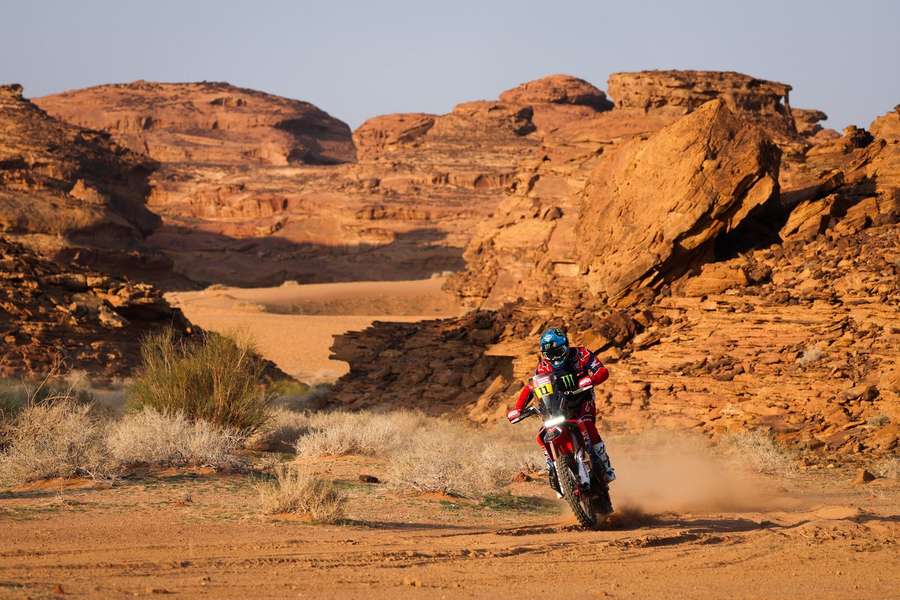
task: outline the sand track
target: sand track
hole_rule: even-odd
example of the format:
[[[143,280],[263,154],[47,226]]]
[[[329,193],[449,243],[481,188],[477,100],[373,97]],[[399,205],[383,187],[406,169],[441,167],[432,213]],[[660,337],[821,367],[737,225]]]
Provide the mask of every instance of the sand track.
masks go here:
[[[474,503],[398,495],[385,485],[351,484],[353,475],[374,465],[349,458],[325,466],[328,473],[346,486],[352,496],[346,525],[316,526],[291,517],[263,518],[256,514],[252,476],[177,476],[80,489],[7,492],[0,495],[0,598],[69,596],[98,598],[174,594],[178,597],[255,598],[313,597],[320,598],[517,598],[567,592],[575,598],[654,598],[728,597],[737,598],[896,598],[896,574],[900,565],[898,498],[900,483],[881,479],[863,488],[847,484],[843,474],[805,475],[779,481],[799,503],[791,510],[646,514],[626,507],[604,532],[581,531],[563,506],[537,511],[489,510]],[[525,497],[547,497],[542,482],[514,484],[512,492]]]

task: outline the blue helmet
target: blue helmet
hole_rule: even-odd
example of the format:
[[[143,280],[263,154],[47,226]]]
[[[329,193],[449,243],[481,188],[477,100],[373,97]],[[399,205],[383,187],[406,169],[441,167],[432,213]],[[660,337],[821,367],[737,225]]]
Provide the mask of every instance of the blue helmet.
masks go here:
[[[565,332],[558,328],[550,328],[541,335],[540,342],[541,355],[550,362],[554,368],[559,368],[563,366],[568,356],[569,348],[569,344],[567,336]]]

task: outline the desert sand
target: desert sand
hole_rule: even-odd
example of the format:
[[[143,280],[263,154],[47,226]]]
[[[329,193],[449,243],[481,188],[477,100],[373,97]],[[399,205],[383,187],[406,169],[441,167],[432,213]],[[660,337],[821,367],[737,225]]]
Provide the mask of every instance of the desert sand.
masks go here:
[[[409,322],[459,315],[462,311],[452,296],[441,289],[446,278],[434,277],[425,280],[297,285],[293,283],[267,288],[238,288],[215,286],[202,291],[169,293],[166,298],[175,306],[179,307],[192,322],[208,330],[233,333],[250,338],[262,354],[291,376],[308,383],[325,383],[333,381],[349,371],[348,363],[330,359],[330,348],[335,335],[364,329],[377,320]]]
[[[296,516],[262,517],[257,513],[254,475],[215,475],[205,471],[165,471],[140,479],[124,480],[114,487],[86,484],[72,489],[73,481],[55,480],[5,493],[0,498],[3,547],[0,551],[0,598],[167,596],[182,598],[510,598],[578,591],[578,598],[896,598],[899,563],[898,480],[880,479],[864,486],[851,483],[852,473],[840,468],[745,478],[735,469],[699,451],[641,455],[641,446],[613,438],[609,443],[618,460],[620,476],[612,491],[620,512],[603,532],[579,530],[567,508],[553,498],[543,479],[510,484],[508,491],[479,501],[447,496],[415,496],[394,491],[388,482],[365,484],[358,477],[362,472],[384,478],[386,463],[372,458],[323,459],[303,465],[336,480],[349,496],[347,520],[341,525],[313,525]]]

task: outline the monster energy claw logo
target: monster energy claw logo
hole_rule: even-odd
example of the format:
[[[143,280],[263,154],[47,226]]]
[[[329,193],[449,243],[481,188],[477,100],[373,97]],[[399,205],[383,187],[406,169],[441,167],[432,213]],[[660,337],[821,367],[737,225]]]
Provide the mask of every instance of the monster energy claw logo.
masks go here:
[[[575,385],[574,381],[574,377],[571,373],[567,373],[562,376],[562,381],[564,389],[574,389]]]

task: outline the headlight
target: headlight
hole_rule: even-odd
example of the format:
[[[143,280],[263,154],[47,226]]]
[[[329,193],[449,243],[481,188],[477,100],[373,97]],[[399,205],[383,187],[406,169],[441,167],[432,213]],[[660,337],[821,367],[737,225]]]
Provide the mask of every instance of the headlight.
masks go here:
[[[544,428],[550,428],[555,427],[562,424],[566,420],[564,416],[559,416],[550,419],[544,422]]]

